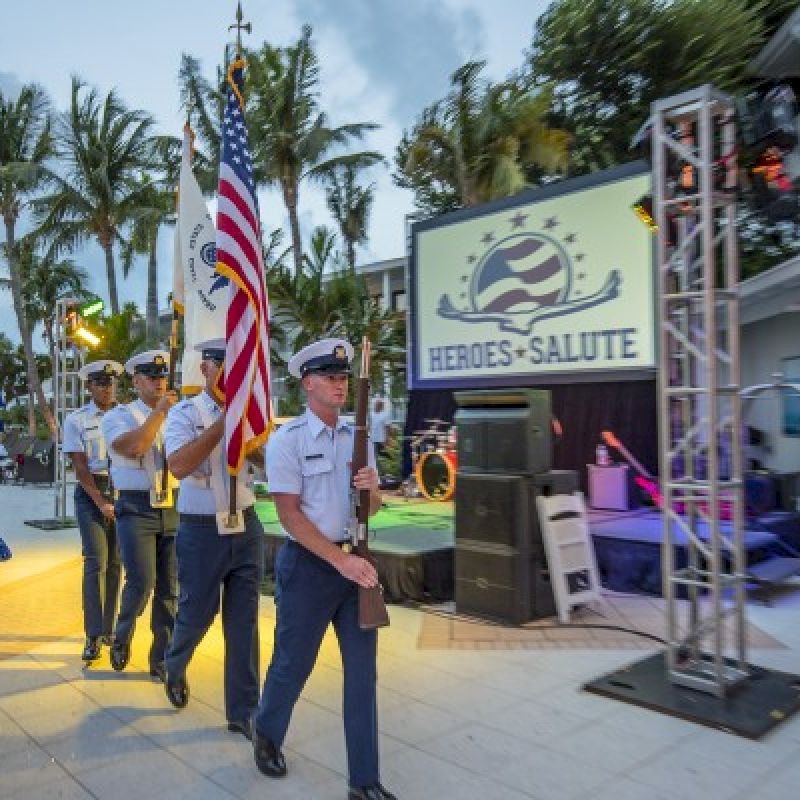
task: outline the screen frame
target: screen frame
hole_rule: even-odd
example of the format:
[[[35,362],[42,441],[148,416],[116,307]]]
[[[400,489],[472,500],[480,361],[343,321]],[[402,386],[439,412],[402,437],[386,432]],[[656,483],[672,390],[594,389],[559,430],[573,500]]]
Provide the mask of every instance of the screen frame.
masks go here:
[[[651,249],[651,265],[653,286],[654,364],[651,368],[639,366],[613,369],[588,369],[577,371],[555,371],[537,374],[519,373],[494,376],[441,379],[421,378],[418,327],[419,289],[418,238],[422,233],[521,206],[527,206],[651,173],[651,168],[645,161],[637,160],[621,166],[566,180],[480,205],[413,222],[410,231],[410,253],[408,277],[407,373],[409,390],[426,389],[502,388],[516,386],[538,386],[552,384],[654,380],[657,371],[659,339],[657,325],[657,288],[655,270],[655,237]]]

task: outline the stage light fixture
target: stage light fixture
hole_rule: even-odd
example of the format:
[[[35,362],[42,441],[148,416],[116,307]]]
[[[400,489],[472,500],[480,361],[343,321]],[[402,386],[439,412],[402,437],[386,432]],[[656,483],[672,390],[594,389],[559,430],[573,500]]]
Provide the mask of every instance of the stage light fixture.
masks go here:
[[[653,199],[651,195],[642,195],[631,207],[636,215],[645,225],[651,233],[656,233],[658,229],[653,213]]]
[[[95,299],[86,303],[80,307],[80,315],[85,318],[95,316],[101,313],[104,309],[104,304],[103,300],[99,298],[95,298]]]
[[[90,347],[95,347],[100,343],[101,338],[87,328],[79,324],[78,325],[71,334],[73,339],[75,339]]]

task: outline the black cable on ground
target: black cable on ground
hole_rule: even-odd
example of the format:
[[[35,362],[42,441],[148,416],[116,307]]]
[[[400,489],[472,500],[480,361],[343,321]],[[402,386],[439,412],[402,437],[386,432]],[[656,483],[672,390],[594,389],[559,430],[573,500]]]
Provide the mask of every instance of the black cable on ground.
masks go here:
[[[560,623],[546,628],[531,628],[521,624],[505,623],[489,620],[485,620],[458,614],[454,612],[436,610],[417,601],[413,606],[417,610],[432,615],[476,625],[490,626],[508,629],[515,629],[533,632],[564,629],[593,629],[606,630],[625,633],[642,637],[666,645],[667,641],[659,636],[635,629],[616,625],[605,624],[582,623],[578,624],[574,623],[564,624]]]

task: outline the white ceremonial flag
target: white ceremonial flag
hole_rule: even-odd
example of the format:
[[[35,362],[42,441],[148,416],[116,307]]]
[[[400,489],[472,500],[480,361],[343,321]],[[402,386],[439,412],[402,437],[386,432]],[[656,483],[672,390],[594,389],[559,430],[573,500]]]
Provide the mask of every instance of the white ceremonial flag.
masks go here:
[[[184,128],[184,136],[179,188],[178,215],[176,230],[173,288],[173,307],[184,316],[184,348],[182,358],[182,394],[193,394],[203,389],[205,383],[200,370],[201,354],[193,349],[196,343],[210,338],[225,337],[228,296],[228,279],[216,272],[216,232],[204,198],[191,168],[192,141],[193,135],[188,126]]]

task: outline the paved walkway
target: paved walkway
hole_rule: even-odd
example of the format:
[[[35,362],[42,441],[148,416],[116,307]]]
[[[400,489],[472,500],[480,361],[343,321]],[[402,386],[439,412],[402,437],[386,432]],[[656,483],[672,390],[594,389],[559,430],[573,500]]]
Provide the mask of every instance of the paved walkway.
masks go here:
[[[111,800],[237,798],[346,798],[344,745],[341,721],[341,666],[334,640],[329,637],[295,714],[285,747],[290,775],[279,782],[263,777],[255,768],[249,743],[225,729],[222,707],[222,637],[218,624],[211,629],[189,670],[193,698],[186,710],[175,711],[146,672],[147,624],[137,630],[131,666],[120,676],[109,668],[107,651],[91,670],[84,670],[78,656],[82,643],[79,590],[80,563],[77,531],[44,532],[22,526],[22,519],[46,516],[51,507],[50,491],[0,486],[1,532],[15,556],[0,566],[0,798],[95,798]],[[419,611],[392,607],[392,627],[380,634],[379,672],[383,779],[404,800],[440,797],[462,800],[675,800],[744,800],[750,798],[785,800],[796,796],[800,782],[800,716],[791,719],[757,743],[582,692],[580,683],[647,654],[642,650],[580,647],[572,640],[567,648],[517,649],[483,638],[457,649],[431,646],[429,618]],[[800,671],[799,590],[778,595],[774,607],[751,606],[750,620],[770,638],[771,647],[752,651],[752,661],[788,671]],[[262,601],[263,662],[271,652],[274,609],[270,598]]]

